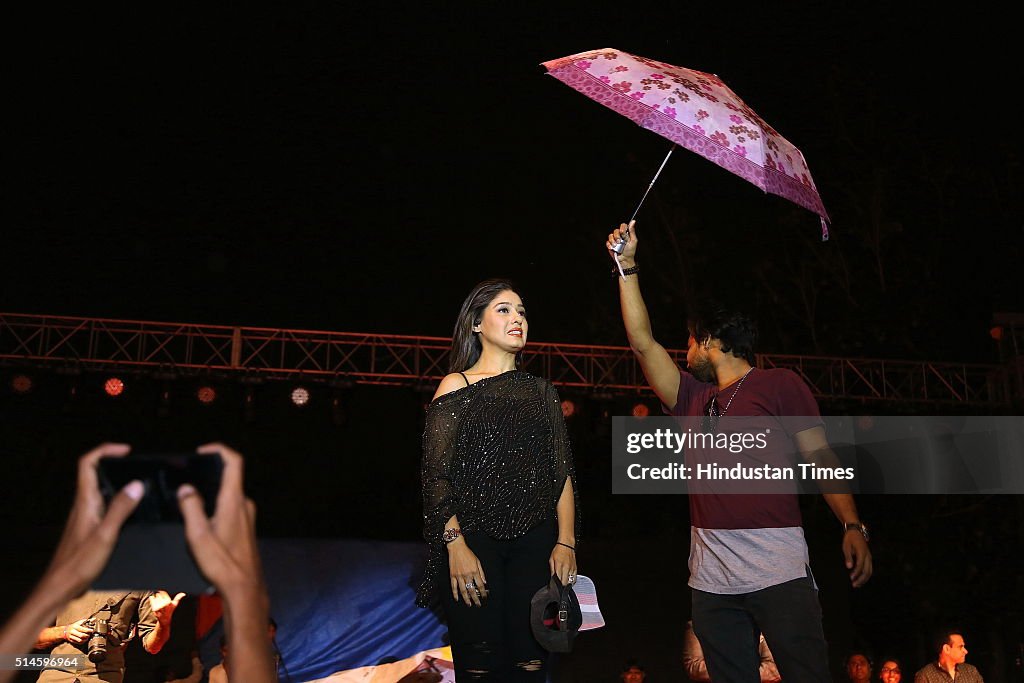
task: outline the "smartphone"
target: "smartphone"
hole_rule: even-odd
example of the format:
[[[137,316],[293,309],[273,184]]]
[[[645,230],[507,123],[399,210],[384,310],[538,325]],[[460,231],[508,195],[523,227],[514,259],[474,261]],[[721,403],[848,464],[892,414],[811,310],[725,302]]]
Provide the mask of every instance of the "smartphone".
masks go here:
[[[171,594],[181,591],[191,594],[200,594],[212,591],[211,583],[202,575],[191,554],[184,536],[184,521],[178,506],[177,489],[184,483],[192,484],[202,496],[207,517],[214,513],[224,463],[218,454],[179,453],[157,454],[133,454],[122,457],[101,458],[98,465],[98,475],[101,492],[108,503],[129,481],[140,480],[145,485],[144,494],[135,511],[122,528],[117,543],[105,569],[92,585],[96,590],[166,590]]]
[[[147,454],[131,454],[121,457],[100,458],[98,466],[100,490],[107,502],[127,484],[134,480],[142,481],[145,488],[144,496],[127,523],[144,523],[183,522],[178,504],[177,491],[180,486],[186,483],[192,484],[203,498],[207,516],[213,515],[224,463],[217,454],[200,454],[194,453]]]

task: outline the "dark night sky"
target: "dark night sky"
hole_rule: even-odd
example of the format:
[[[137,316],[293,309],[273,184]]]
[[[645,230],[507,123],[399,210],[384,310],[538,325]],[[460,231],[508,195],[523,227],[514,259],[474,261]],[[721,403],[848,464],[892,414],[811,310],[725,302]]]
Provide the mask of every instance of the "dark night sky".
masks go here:
[[[825,316],[858,318],[869,328],[899,328],[905,321],[883,315],[897,301],[921,329],[917,345],[842,345],[838,328],[817,349],[859,355],[880,350],[941,360],[992,360],[987,332],[992,310],[1021,310],[1019,146],[1001,64],[1011,30],[999,13],[865,12],[863,4],[803,2],[772,12],[722,8],[700,11],[678,2],[633,13],[622,3],[598,9],[523,5],[466,9],[466,3],[354,6],[333,3],[287,10],[208,10],[199,16],[149,9],[104,16],[82,11],[25,22],[9,109],[14,112],[15,215],[5,234],[2,310],[10,311],[394,333],[448,335],[458,304],[474,281],[499,274],[517,279],[530,306],[535,340],[622,343],[601,238],[632,211],[668,143],[544,75],[541,61],[595,48],[612,47],[720,75],[743,99],[803,151],[834,222],[832,243],[815,245],[816,218],[685,151],[674,156],[639,221],[650,246],[670,227],[655,218],[666,204],[683,216],[701,257],[689,276],[725,298],[757,289],[753,263],[773,251],[796,236],[832,256],[860,248],[855,235],[876,199],[888,224],[902,227],[883,247],[891,284],[853,312],[824,300]],[[814,350],[785,333],[766,336],[767,351]],[[848,191],[867,177],[878,178],[874,195]],[[656,264],[649,246],[648,266],[674,279],[675,266]],[[853,260],[853,285],[866,276]]]

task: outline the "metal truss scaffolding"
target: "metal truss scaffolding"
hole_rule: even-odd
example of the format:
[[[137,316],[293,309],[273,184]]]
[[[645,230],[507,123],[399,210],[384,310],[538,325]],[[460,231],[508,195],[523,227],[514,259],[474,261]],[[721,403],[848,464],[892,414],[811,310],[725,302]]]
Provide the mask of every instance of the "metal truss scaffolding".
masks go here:
[[[403,386],[430,386],[445,374],[449,338],[361,333],[278,329],[0,313],[0,364],[46,368],[70,368],[85,371],[154,372],[175,375],[206,375],[274,380],[303,378],[315,380]],[[995,365],[761,354],[756,360],[759,368],[789,368],[803,376],[818,399],[997,406],[1011,403],[1010,369]],[[650,394],[646,383],[629,347],[532,342],[524,360],[525,369],[552,380],[556,385],[610,395]],[[685,364],[685,350],[668,351],[680,365]]]

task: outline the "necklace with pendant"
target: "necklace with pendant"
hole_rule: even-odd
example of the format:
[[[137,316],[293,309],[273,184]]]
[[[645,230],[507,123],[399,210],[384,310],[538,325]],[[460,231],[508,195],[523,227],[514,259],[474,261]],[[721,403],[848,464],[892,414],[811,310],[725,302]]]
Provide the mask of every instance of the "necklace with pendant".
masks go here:
[[[726,415],[736,395],[739,391],[748,375],[754,370],[754,367],[750,367],[737,383],[725,407],[719,413],[717,399],[717,394],[713,396],[708,405],[706,426],[709,427],[711,432],[715,432],[720,418]]]

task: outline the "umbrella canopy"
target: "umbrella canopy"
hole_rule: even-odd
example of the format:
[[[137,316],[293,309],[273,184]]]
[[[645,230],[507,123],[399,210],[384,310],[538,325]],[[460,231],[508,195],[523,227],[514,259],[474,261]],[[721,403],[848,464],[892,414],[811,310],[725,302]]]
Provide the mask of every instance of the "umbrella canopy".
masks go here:
[[[620,113],[642,126],[702,156],[770,193],[783,197],[819,215],[821,219],[823,241],[828,238],[828,216],[801,152],[761,118],[715,75],[671,65],[609,48],[564,57],[543,63],[549,74],[590,98]]]

